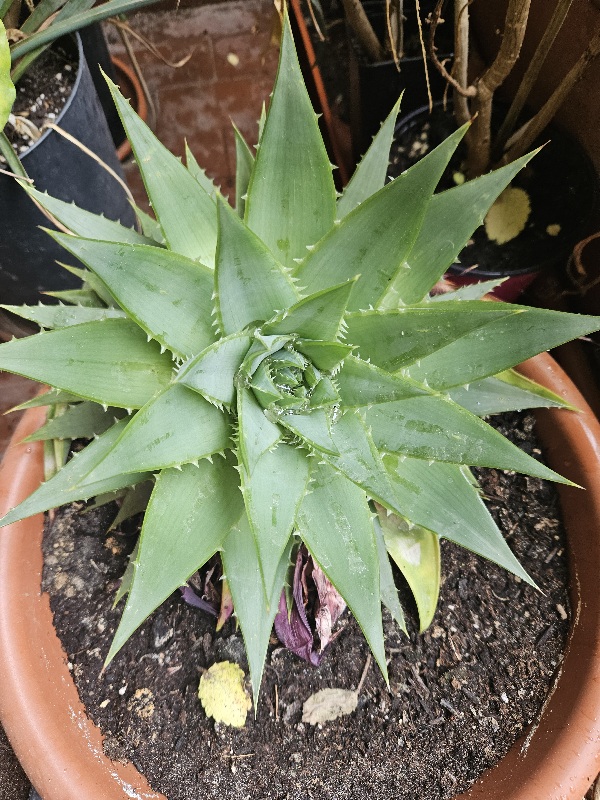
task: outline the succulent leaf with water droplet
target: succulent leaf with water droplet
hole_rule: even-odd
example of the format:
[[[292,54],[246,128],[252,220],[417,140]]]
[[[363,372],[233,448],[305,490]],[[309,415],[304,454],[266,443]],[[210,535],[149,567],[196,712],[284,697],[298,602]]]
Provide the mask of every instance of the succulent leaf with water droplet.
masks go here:
[[[485,508],[467,468],[474,465],[518,470],[542,478],[564,480],[502,437],[472,411],[560,404],[560,399],[507,371],[524,359],[600,327],[600,319],[480,300],[476,292],[430,300],[428,293],[481,222],[488,208],[528,158],[440,194],[434,190],[465,130],[461,129],[404,174],[385,185],[385,173],[396,108],[337,204],[331,168],[302,79],[289,25],[285,20],[277,80],[255,159],[238,134],[240,203],[232,210],[188,153],[187,167],[167,151],[110,85],[156,214],[149,238],[29,189],[73,233],[52,235],[85,265],[86,289],[63,298],[69,307],[9,309],[52,330],[0,346],[0,369],[17,372],[55,387],[44,402],[77,405],[42,432],[69,438],[85,426],[100,435],[51,479],[4,518],[3,525],[54,506],[154,481],[138,545],[130,565],[125,609],[107,659],[111,659],[150,613],[218,551],[245,640],[256,701],[268,643],[295,541],[300,539],[356,617],[382,671],[386,673],[381,603],[403,624],[386,549],[409,575],[427,623],[435,606],[439,538],[449,538],[529,580]],[[400,546],[416,530],[427,545],[416,569]],[[477,388],[471,400],[466,384]]]

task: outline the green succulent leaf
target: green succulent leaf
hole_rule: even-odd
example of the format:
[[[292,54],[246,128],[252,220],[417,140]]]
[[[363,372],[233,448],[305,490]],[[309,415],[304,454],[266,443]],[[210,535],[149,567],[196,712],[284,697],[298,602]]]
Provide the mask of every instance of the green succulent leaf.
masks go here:
[[[475,332],[492,321],[519,313],[515,307],[486,302],[463,302],[459,304],[446,303],[423,307],[384,311],[371,311],[347,314],[347,341],[357,346],[360,356],[389,371],[394,372],[421,359],[471,332]],[[428,380],[427,375],[421,372],[419,380]]]
[[[96,403],[86,402],[81,402],[65,410],[63,414],[48,420],[42,427],[28,437],[25,441],[40,441],[52,439],[70,439],[85,438],[90,439],[103,433],[111,427],[117,420],[122,419],[126,412],[121,409],[111,408],[104,408]]]
[[[217,237],[216,209],[212,198],[182,163],[162,145],[149,128],[135,113],[113,83],[107,78],[107,82],[140,170],[151,204],[163,231],[168,248],[188,258],[200,261],[208,267],[213,268]]]
[[[512,367],[545,350],[556,347],[574,338],[586,335],[600,326],[600,317],[586,316],[506,304],[494,303],[494,307],[501,306],[517,312],[491,322],[483,328],[467,334],[421,360],[420,364],[410,368],[410,376],[419,381],[425,379],[432,388],[445,389],[464,385],[496,374]]]
[[[258,459],[251,474],[241,467],[241,484],[249,522],[256,539],[256,547],[267,603],[271,596],[278,571],[279,562],[293,531],[298,507],[306,492],[309,474],[309,461],[302,450],[281,443],[272,450],[267,450]],[[240,437],[248,428],[240,420]]]
[[[289,276],[258,237],[250,230],[222,199],[218,204],[219,240],[216,259],[215,282],[217,297],[217,322],[225,336],[242,330],[252,323],[269,319],[280,310],[287,308],[298,300],[298,294]]]
[[[22,306],[0,305],[2,309],[35,323],[42,328],[48,329],[63,328],[88,322],[112,318],[126,318],[125,313],[119,309],[111,308],[98,308],[81,306],[47,305],[40,304],[36,306]]]
[[[126,242],[132,244],[154,244],[152,239],[138,233],[133,229],[100,215],[95,214],[80,208],[73,203],[68,203],[41,192],[28,185],[23,187],[30,197],[38,203],[72,233],[83,238],[116,242]]]
[[[245,215],[246,196],[255,160],[251,150],[243,136],[234,123],[235,146],[236,154],[236,178],[235,182],[236,204],[236,210],[239,216],[243,219]]]
[[[387,507],[398,510],[394,488],[391,484],[382,461],[363,419],[358,413],[346,410],[332,427],[331,438],[337,449],[337,454],[324,453],[325,460],[337,469],[347,478],[362,488],[371,498],[376,499]]]
[[[323,409],[319,409],[306,413],[297,413],[283,414],[278,417],[278,422],[306,443],[308,447],[330,455],[337,455],[338,451],[332,439],[332,426],[331,415]]]
[[[95,294],[104,306],[111,308],[116,308],[117,304],[114,298],[111,294],[106,286],[94,273],[87,269],[81,269],[64,263],[56,262],[63,268],[70,273],[76,276],[82,281],[84,290],[89,289]],[[52,235],[52,232],[46,229],[46,232]]]
[[[397,375],[393,375],[373,365],[351,355],[345,361],[336,379],[339,389],[339,395],[345,408],[358,408],[428,394],[427,390],[415,382]]]
[[[204,169],[201,168],[189,147],[186,140],[185,147],[185,158],[186,166],[188,170],[213,201],[217,199],[218,189],[213,182],[207,175]]]
[[[311,473],[310,492],[304,497],[297,516],[298,531],[315,560],[346,602],[364,633],[382,673],[387,681],[387,670],[383,637],[379,575],[379,562],[371,512],[364,492],[358,487],[327,465],[314,464]]]
[[[131,486],[146,480],[150,477],[148,473],[137,473],[121,474],[97,481],[88,481],[87,476],[104,458],[111,449],[125,427],[127,421],[122,419],[97,439],[93,441],[80,453],[74,456],[56,474],[0,520],[0,525],[3,526],[65,504],[80,500],[86,500],[97,495],[118,490],[127,486]]]
[[[390,562],[387,551],[379,518],[376,516],[373,520],[375,536],[379,561],[381,602],[388,610],[393,618],[404,633],[407,633],[406,622],[396,587]]]
[[[399,271],[384,303],[385,307],[392,308],[421,301],[448,268],[457,258],[477,227],[481,225],[487,212],[495,200],[533,156],[533,152],[500,169],[433,196],[430,203],[411,251],[406,260],[407,268]]]
[[[449,397],[455,402],[480,417],[527,408],[544,408],[557,407],[576,410],[554,393],[530,380],[523,377],[513,370],[507,370],[495,376],[471,383],[468,387],[456,387],[448,392]]]
[[[482,300],[486,295],[491,293],[508,279],[504,277],[502,278],[486,281],[477,281],[471,284],[467,284],[454,290],[431,296],[427,296],[423,298],[422,302],[427,304],[451,301],[457,301]]]
[[[213,277],[207,268],[183,256],[154,247],[88,240],[54,233],[55,239],[93,271],[107,287],[123,309],[147,334],[177,355],[185,357],[196,354],[214,341],[215,335],[211,322]]]
[[[395,515],[386,516],[385,512],[378,515],[383,533],[386,549],[402,573],[410,587],[416,602],[420,624],[420,632],[426,630],[432,622],[437,607],[440,589],[441,565],[439,538],[432,532],[422,527],[410,524]]]
[[[28,194],[72,234],[52,234],[87,270],[60,264],[83,281],[82,289],[48,293],[68,306],[6,308],[50,331],[0,345],[0,368],[52,385],[50,393],[23,406],[48,405],[48,421],[31,439],[43,439],[47,475],[64,464],[70,438],[100,434],[4,520],[3,524],[72,500],[123,501],[115,525],[148,504],[140,541],[117,597],[129,596],[109,660],[154,608],[219,550],[247,649],[256,704],[273,618],[289,593],[290,554],[302,541],[352,610],[385,676],[381,604],[405,627],[389,553],[413,587],[423,628],[433,616],[440,580],[439,538],[446,537],[532,582],[511,551],[483,503],[469,465],[508,469],[569,483],[511,443],[477,416],[517,407],[565,405],[557,396],[511,371],[521,360],[600,327],[600,319],[480,300],[493,282],[431,298],[428,293],[482,220],[492,202],[529,158],[446,192],[433,194],[466,128],[462,128],[397,179],[386,184],[387,158],[398,106],[393,109],[336,206],[331,169],[303,81],[285,12],[280,63],[269,113],[262,117],[256,159],[237,131],[237,211],[227,205],[186,146],[186,167],[165,149],[110,83],[157,219],[137,209],[142,234],[31,189]],[[58,27],[91,13],[91,0],[68,0]],[[17,44],[13,50],[45,45],[47,32]],[[57,11],[63,0],[41,0],[39,14]],[[131,6],[147,0],[109,0],[101,9]]]
[[[246,516],[243,514],[237,525],[230,533],[225,541],[222,557],[225,574],[232,595],[237,616],[242,632],[249,664],[255,707],[257,703],[267,649],[290,559],[292,540],[290,539],[279,563],[271,595],[266,599],[262,583],[257,577],[260,573],[260,562],[255,539]]]
[[[255,232],[284,266],[293,267],[296,259],[304,258],[307,248],[321,239],[333,225],[335,213],[335,190],[329,161],[298,63],[289,22],[286,12],[283,29],[279,65],[274,89],[248,190],[246,205],[246,221],[251,230]]]
[[[403,458],[393,455],[384,455],[383,460],[388,474],[393,482],[406,518],[419,525],[497,564],[516,575],[531,585],[535,585],[510,549],[482,500],[469,470],[453,464],[436,463],[430,464],[419,459]]]
[[[555,406],[577,411],[577,408],[569,404],[557,394],[536,382],[526,377],[515,369],[509,369],[495,375],[495,378],[516,391],[520,390],[530,395],[530,399],[537,398],[543,401],[547,401],[547,407]]]
[[[211,402],[231,407],[235,400],[235,379],[252,341],[252,336],[245,334],[235,334],[229,337],[223,338],[211,345],[194,358],[183,364],[176,377],[176,381],[198,392]]]
[[[327,342],[315,340],[299,339],[295,343],[295,349],[300,353],[306,356],[309,360],[317,369],[330,373],[336,373],[344,360],[352,351],[352,346],[336,342]]]
[[[134,210],[142,231],[147,243],[152,243],[166,248],[166,241],[161,227],[157,220],[152,216],[144,211],[138,205],[133,205]]]
[[[378,132],[366,153],[361,160],[348,184],[344,189],[337,202],[337,214],[340,219],[383,187],[386,181],[391,146],[393,141],[396,122],[400,106],[400,98],[394,106]]]
[[[95,292],[87,287],[83,289],[79,289],[59,291],[47,291],[42,293],[58,300],[62,303],[68,303],[76,306],[80,306],[88,308],[105,308],[105,306]]]
[[[154,485],[154,481],[148,480],[124,490],[124,495],[119,510],[110,527],[110,530],[114,530],[123,522],[140,513],[146,511]]]
[[[238,520],[243,510],[243,502],[232,458],[218,459],[213,463],[204,460],[198,467],[186,464],[181,471],[164,470],[157,479],[146,513],[133,566],[133,575],[125,609],[105,663],[108,664],[131,635],[156,608],[174,591],[181,586],[221,548],[232,527]]]
[[[246,388],[241,387],[237,393],[238,421],[239,428],[238,435],[238,443],[241,460],[246,472],[251,476],[262,456],[279,442],[282,437],[282,433],[280,429],[275,423],[268,419],[263,410],[250,391]]]
[[[29,408],[52,406],[59,404],[69,404],[77,402],[81,400],[81,398],[71,393],[55,389],[50,390],[37,395],[31,399],[20,404],[8,410],[6,413],[25,410]]]
[[[411,251],[433,192],[450,158],[467,129],[463,127],[419,162],[353,210],[320,241],[304,260],[296,272],[300,283],[308,293],[313,293],[358,275],[348,306],[348,311],[377,307],[398,272],[406,269],[405,262]]]
[[[158,345],[147,341],[146,336],[136,324],[126,319],[106,319],[39,334],[28,338],[19,339],[0,345],[0,369],[19,374],[99,403],[124,408],[139,408],[170,382],[172,368],[171,357],[161,353]]]
[[[345,330],[344,316],[350,294],[354,284],[354,280],[350,280],[343,283],[323,290],[304,298],[279,315],[262,327],[263,334],[276,335],[296,334],[301,337],[314,340],[335,341]]]
[[[533,476],[568,484],[570,482],[531,457],[479,418],[444,397],[431,395],[378,405],[371,408],[366,415],[367,424],[371,427],[374,442],[380,450],[422,459],[519,471]]]
[[[89,480],[104,480],[121,473],[145,471],[176,467],[223,452],[229,445],[229,439],[231,434],[229,416],[218,409],[195,392],[185,386],[176,383],[171,385],[145,405],[131,420],[102,463],[98,465],[88,477]],[[178,425],[176,420],[186,420],[186,425]]]

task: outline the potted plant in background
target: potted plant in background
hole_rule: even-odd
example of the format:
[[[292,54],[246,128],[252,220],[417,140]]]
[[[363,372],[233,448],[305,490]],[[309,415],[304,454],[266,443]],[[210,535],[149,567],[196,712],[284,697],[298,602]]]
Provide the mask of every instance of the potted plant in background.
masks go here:
[[[295,23],[301,35],[306,64],[301,60],[304,72],[312,78],[324,116],[325,126],[338,167],[344,172],[344,186],[355,165],[366,150],[384,118],[388,115],[401,93],[408,88],[403,103],[403,113],[420,108],[432,97],[436,102],[442,99],[445,83],[437,72],[425,63],[425,21],[433,9],[432,3],[396,2],[383,3],[378,0],[345,0],[339,3],[335,0],[316,6],[310,2],[303,4],[298,0],[291,3]],[[451,57],[452,39],[447,27],[443,30],[442,61]]]
[[[348,43],[350,108],[352,137],[355,162],[363,155],[383,119],[387,116],[402,92],[407,90],[403,101],[403,114],[416,110],[431,101],[438,102],[442,100],[445,84],[426,57],[425,43],[426,27],[424,23],[433,11],[434,4],[430,2],[417,3],[412,0],[386,3],[375,0],[343,0],[343,6],[350,34]],[[452,58],[452,38],[451,25],[447,25],[441,34],[439,59],[444,62]]]
[[[452,67],[437,57],[435,39],[441,17],[443,3],[439,0],[432,16],[428,48],[431,59],[452,90],[454,115],[458,126],[471,118],[474,122],[466,137],[462,163],[457,166],[457,178],[480,176],[494,166],[509,163],[527,151],[534,143],[542,144],[544,134],[550,141],[538,159],[501,196],[486,219],[486,227],[475,236],[473,245],[461,255],[461,267],[452,271],[455,275],[465,272],[469,280],[496,277],[504,274],[516,276],[502,287],[506,298],[507,287],[513,298],[543,269],[566,260],[575,242],[583,236],[593,217],[598,191],[596,174],[589,158],[576,143],[561,131],[548,126],[570,92],[600,52],[600,16],[589,34],[587,47],[577,54],[576,62],[554,87],[554,91],[536,112],[527,116],[524,112],[530,94],[537,82],[551,48],[572,5],[572,0],[556,3],[535,50],[531,56],[508,109],[497,102],[496,94],[511,72],[519,57],[530,14],[530,2],[506,2],[502,37],[496,52],[488,65],[480,70],[474,65],[469,3],[459,0],[454,3],[454,59]],[[431,122],[433,128],[444,113],[439,108]],[[480,14],[479,27],[485,27],[485,15]],[[469,65],[478,72],[476,77],[470,76]]]
[[[255,703],[258,696],[272,624],[281,602],[285,620],[287,568],[301,541],[356,617],[384,677],[387,670],[381,620],[381,602],[403,621],[388,554],[395,558],[398,539],[408,536],[437,563],[440,537],[451,539],[530,581],[483,505],[468,465],[494,466],[570,483],[495,432],[477,414],[510,409],[569,405],[537,382],[547,363],[529,381],[518,377],[511,367],[549,347],[599,328],[600,319],[479,300],[479,290],[431,299],[428,292],[468,240],[486,210],[530,157],[436,195],[435,187],[468,126],[464,126],[401,177],[385,185],[388,155],[397,109],[392,112],[342,196],[336,201],[330,165],[300,74],[286,18],[275,91],[264,123],[256,159],[239,136],[235,212],[219,195],[188,152],[187,167],[165,150],[112,86],[112,91],[158,219],[143,218],[143,235],[26,186],[25,190],[70,232],[52,234],[70,254],[86,264],[87,305],[6,307],[50,331],[0,346],[0,366],[56,387],[35,403],[59,410],[32,439],[98,437],[25,500],[16,484],[4,489],[12,536],[2,535],[0,622],[3,686],[12,687],[11,670],[25,650],[8,644],[15,625],[10,616],[11,541],[24,544],[19,521],[69,501],[121,491],[148,480],[155,482],[136,552],[119,594],[129,596],[108,657],[112,658],[146,617],[219,550],[246,646]],[[11,689],[0,697],[4,726],[43,797],[157,797],[132,770],[102,758],[95,733],[91,765],[66,766],[55,757],[25,759],[33,738],[71,754],[89,753],[90,739],[59,743],[62,724],[89,731],[60,678],[55,685],[62,699],[34,736],[19,725],[30,713],[10,704]],[[571,753],[559,775],[545,764],[546,786],[564,781],[581,793],[587,777],[575,773]],[[44,671],[58,651],[51,633],[28,638],[45,648]],[[18,468],[10,456],[4,471],[28,473],[36,446],[28,444],[29,458]],[[425,591],[407,563],[399,562],[416,596]],[[588,771],[598,752],[580,747],[579,766]],[[598,736],[590,722],[574,736]],[[50,694],[45,674],[34,694]],[[569,680],[556,693],[571,702]],[[542,727],[555,745],[558,731]],[[574,703],[573,718],[582,716],[581,703]],[[574,635],[576,661],[582,634]],[[39,414],[26,420],[29,433]],[[534,761],[543,752],[533,744]],[[17,681],[30,684],[21,670]]]
[[[4,57],[2,76],[5,105],[0,136],[0,151],[9,172],[30,176],[41,189],[50,189],[65,201],[74,201],[86,208],[133,225],[134,217],[127,195],[100,163],[63,135],[63,131],[93,153],[117,175],[122,175],[78,37],[70,40],[69,34],[91,23],[147,5],[149,0],[113,0],[93,8],[93,3],[39,3],[31,10],[18,0],[6,1],[0,11],[4,22],[1,34]],[[50,288],[47,282],[48,268],[60,253],[38,228],[49,221],[32,203],[26,202],[9,177],[2,175],[0,179],[0,212],[4,221],[0,273],[0,294],[5,302],[33,302],[39,300],[39,291]],[[12,104],[16,94],[13,86],[29,80],[33,72],[35,96],[25,106],[18,100],[13,113]],[[55,289],[68,289],[80,284],[78,278],[65,270],[54,284]],[[52,49],[53,43],[63,37],[59,52]]]

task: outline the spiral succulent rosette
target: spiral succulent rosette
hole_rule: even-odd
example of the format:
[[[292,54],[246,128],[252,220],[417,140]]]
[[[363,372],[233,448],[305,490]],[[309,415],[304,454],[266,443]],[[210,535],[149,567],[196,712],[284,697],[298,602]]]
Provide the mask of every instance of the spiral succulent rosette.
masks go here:
[[[284,17],[280,62],[273,96],[262,122],[255,156],[236,130],[237,174],[235,210],[222,198],[188,151],[185,165],[169,153],[110,85],[157,218],[139,212],[141,233],[24,187],[69,233],[50,234],[84,265],[82,290],[56,294],[61,304],[8,309],[41,325],[42,333],[0,346],[0,366],[55,387],[32,403],[49,406],[48,423],[33,437],[54,442],[49,449],[60,461],[70,439],[88,437],[92,442],[3,520],[4,524],[77,499],[122,497],[120,517],[137,510],[152,483],[141,535],[117,598],[127,595],[123,616],[108,655],[109,661],[151,612],[219,551],[247,649],[256,701],[269,638],[283,591],[291,604],[290,579],[300,541],[353,612],[385,677],[381,603],[404,625],[389,558],[398,564],[415,594],[422,628],[432,620],[439,584],[439,540],[444,536],[530,581],[486,510],[468,466],[505,468],[548,479],[564,480],[498,434],[480,417],[515,408],[564,405],[560,399],[511,370],[521,360],[600,327],[600,319],[481,300],[489,284],[431,298],[429,292],[482,221],[485,212],[528,158],[437,195],[435,187],[467,127],[463,127],[399,178],[386,184],[387,161],[398,105],[389,116],[341,197],[336,197],[329,160],[300,73],[289,24]]]

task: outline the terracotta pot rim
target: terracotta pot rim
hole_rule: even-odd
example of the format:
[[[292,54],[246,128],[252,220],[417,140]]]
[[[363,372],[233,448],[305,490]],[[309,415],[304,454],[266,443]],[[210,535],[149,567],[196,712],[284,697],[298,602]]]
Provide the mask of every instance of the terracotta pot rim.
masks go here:
[[[133,92],[133,96],[131,99],[132,106],[140,118],[146,123],[148,119],[148,106],[145,94],[138,77],[133,68],[121,59],[111,54],[111,61],[117,72],[122,74],[131,85]],[[126,161],[130,156],[132,152],[131,145],[126,136],[123,141],[116,149],[117,156],[120,162]]]
[[[580,409],[581,413],[548,409],[538,414],[538,428],[551,466],[586,488],[586,492],[569,487],[559,487],[569,536],[576,618],[557,687],[546,705],[525,754],[519,741],[499,764],[488,772],[461,798],[493,800],[580,800],[600,768],[600,596],[596,586],[600,567],[600,424],[570,380],[550,356],[543,354],[521,366],[525,375],[551,387]],[[0,717],[16,754],[36,789],[45,800],[165,800],[164,796],[152,790],[131,764],[112,763],[102,752],[102,735],[86,716],[68,668],[66,658],[51,623],[49,598],[40,592],[42,515],[3,528],[0,538]],[[21,444],[23,438],[41,424],[44,409],[32,409],[23,416],[0,468],[0,514],[33,491],[42,476],[42,443]],[[578,512],[580,519],[575,525],[573,515]]]

